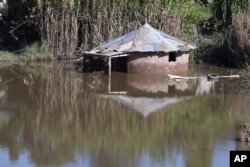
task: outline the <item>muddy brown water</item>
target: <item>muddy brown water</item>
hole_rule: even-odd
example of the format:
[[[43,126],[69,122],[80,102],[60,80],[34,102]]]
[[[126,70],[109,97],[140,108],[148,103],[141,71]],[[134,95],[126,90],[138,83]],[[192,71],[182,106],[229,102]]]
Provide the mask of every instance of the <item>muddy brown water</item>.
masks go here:
[[[186,73],[177,74],[183,76],[196,76],[200,79],[181,80],[177,81],[170,80],[165,76],[147,76],[123,73],[113,72],[111,76],[99,74],[85,73],[77,73],[61,64],[37,64],[33,66],[6,66],[0,68],[0,166],[20,166],[31,167],[35,166],[92,167],[180,167],[214,167],[229,166],[229,150],[249,150],[249,144],[237,142],[236,137],[238,126],[250,120],[249,108],[250,104],[250,96],[239,94],[235,88],[240,87],[240,79],[229,79],[207,80],[206,76],[209,72],[224,75],[238,74],[240,72],[232,69],[212,68],[208,66],[191,65]]]

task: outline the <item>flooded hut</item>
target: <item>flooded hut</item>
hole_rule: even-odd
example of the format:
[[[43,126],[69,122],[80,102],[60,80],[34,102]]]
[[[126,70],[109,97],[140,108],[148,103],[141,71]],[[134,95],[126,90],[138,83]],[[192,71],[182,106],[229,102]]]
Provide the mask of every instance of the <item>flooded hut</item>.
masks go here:
[[[158,30],[154,28],[147,23],[133,31],[109,42],[99,46],[88,52],[84,53],[88,55],[104,57],[108,60],[109,71],[110,73],[111,69],[111,62],[114,62],[112,66],[118,66],[114,64],[120,61],[111,61],[111,59],[122,60],[126,67],[126,71],[129,73],[150,74],[159,75],[165,75],[169,73],[178,73],[186,71],[188,67],[189,58],[189,54],[192,49],[195,49],[195,46],[185,42],[165,33]],[[119,64],[121,64],[121,60]]]

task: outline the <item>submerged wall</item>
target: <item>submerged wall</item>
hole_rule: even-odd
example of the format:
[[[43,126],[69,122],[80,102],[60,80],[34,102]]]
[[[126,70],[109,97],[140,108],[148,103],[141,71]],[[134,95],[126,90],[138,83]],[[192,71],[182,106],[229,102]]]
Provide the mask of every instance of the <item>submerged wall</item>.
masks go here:
[[[187,52],[178,52],[174,53],[137,53],[127,57],[127,69],[129,73],[147,74],[154,75],[159,75],[176,74],[184,72],[188,70],[189,53]]]

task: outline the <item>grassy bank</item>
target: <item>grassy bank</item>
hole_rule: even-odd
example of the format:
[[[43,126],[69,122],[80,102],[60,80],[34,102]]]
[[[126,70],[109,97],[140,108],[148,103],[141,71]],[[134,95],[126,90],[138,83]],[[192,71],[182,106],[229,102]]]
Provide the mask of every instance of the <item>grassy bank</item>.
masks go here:
[[[10,51],[0,50],[0,61],[17,62],[26,62],[32,60],[52,60],[53,58],[53,54],[47,50],[43,47],[37,45],[37,44],[34,44],[27,46],[24,48],[23,49],[12,52]]]

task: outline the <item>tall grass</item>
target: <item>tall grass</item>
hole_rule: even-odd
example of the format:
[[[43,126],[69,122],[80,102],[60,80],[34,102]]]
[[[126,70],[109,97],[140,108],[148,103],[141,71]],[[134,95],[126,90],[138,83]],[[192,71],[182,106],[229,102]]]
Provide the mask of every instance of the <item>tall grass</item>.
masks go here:
[[[12,61],[16,60],[15,54],[7,51],[0,51],[0,61]]]
[[[221,32],[216,32],[209,36],[204,36],[199,42],[199,48],[196,52],[196,59],[197,61],[201,60],[208,63],[215,64],[220,66],[233,67],[245,67],[248,62],[249,64],[250,50],[250,36],[248,35],[250,31],[250,12],[234,14],[232,25],[228,29]]]
[[[53,52],[55,56],[59,59],[64,59],[73,57],[73,55],[74,51],[77,46],[78,38],[77,40],[78,31],[77,16],[77,12],[75,12],[70,8],[65,7],[61,8],[54,8],[48,7],[45,9],[40,11],[40,31],[41,39],[43,43],[49,50]]]
[[[167,6],[167,0],[149,0],[145,1],[137,0],[122,0],[118,1],[110,0],[89,0],[85,1],[81,0],[76,0],[70,4],[65,2],[64,1],[55,5],[45,3],[44,6],[39,9],[39,24],[42,40],[47,47],[52,51],[58,59],[74,58],[76,49],[79,48],[87,50],[98,45],[103,42],[121,35],[139,27],[143,22],[147,22],[165,32],[180,38],[183,32],[182,29],[184,25],[184,17],[176,10],[170,10]]]
[[[41,46],[37,45],[39,44],[34,43],[34,44],[27,46],[23,49],[19,51],[15,52],[18,54],[19,54],[19,59],[30,60],[48,60],[53,59],[53,57],[52,53],[48,51],[45,47]]]
[[[18,50],[14,52],[4,51],[0,51],[0,61],[4,61],[15,62],[20,61],[37,60],[49,60],[53,59],[53,57],[52,53],[47,50],[46,48],[42,47],[35,43],[36,44],[29,45],[24,48],[20,50]]]
[[[242,55],[244,59],[249,59],[250,57],[250,18],[250,7],[248,13],[239,14],[234,16],[234,18],[232,27],[232,31],[231,36],[232,40],[231,48],[238,52]]]

